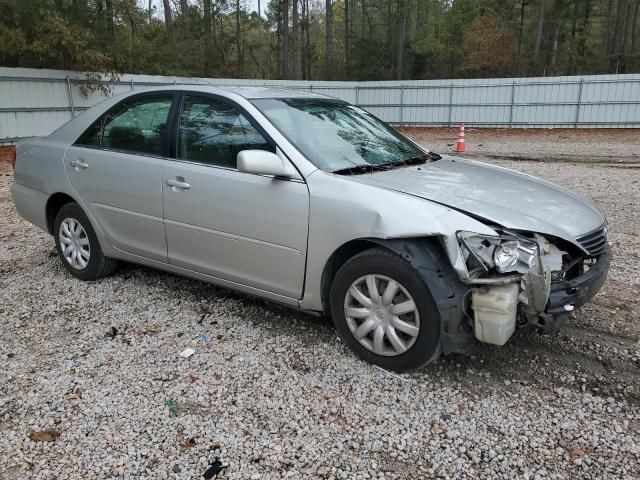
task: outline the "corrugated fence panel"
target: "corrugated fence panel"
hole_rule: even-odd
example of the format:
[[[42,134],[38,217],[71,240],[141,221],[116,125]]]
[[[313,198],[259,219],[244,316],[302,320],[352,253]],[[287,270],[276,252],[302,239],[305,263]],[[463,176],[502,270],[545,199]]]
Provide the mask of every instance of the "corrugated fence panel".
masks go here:
[[[500,79],[437,80],[369,82],[305,81],[301,80],[220,79],[124,75],[115,83],[105,83],[112,95],[153,86],[181,84],[195,84],[232,87],[249,86],[264,86],[305,90],[341,99],[361,106],[380,118],[394,124],[437,126],[449,126],[461,123],[478,127],[640,127],[640,74],[563,77]],[[48,134],[76,115],[105,98],[99,93],[85,94],[81,91],[86,79],[83,73],[49,70],[0,68],[0,144],[31,136]]]

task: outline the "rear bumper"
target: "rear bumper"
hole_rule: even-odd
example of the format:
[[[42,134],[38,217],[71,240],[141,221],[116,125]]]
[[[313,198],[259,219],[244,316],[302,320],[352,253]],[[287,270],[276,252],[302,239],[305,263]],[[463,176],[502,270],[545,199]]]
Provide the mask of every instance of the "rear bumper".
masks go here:
[[[14,182],[11,187],[12,198],[15,206],[18,212],[23,218],[46,231],[47,231],[46,211],[46,207],[49,196],[39,191]]]
[[[545,313],[555,316],[566,315],[574,308],[579,308],[589,301],[601,288],[606,280],[610,265],[611,255],[611,249],[608,244],[601,255],[597,257],[597,262],[585,273],[571,280],[551,284],[549,297]]]

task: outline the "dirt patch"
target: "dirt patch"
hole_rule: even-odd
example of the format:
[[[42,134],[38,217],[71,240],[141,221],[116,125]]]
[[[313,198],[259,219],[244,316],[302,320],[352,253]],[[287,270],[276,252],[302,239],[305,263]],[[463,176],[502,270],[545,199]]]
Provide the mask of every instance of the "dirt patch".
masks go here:
[[[15,150],[15,146],[12,145],[8,146],[4,146],[0,145],[0,162],[9,162],[12,160]]]

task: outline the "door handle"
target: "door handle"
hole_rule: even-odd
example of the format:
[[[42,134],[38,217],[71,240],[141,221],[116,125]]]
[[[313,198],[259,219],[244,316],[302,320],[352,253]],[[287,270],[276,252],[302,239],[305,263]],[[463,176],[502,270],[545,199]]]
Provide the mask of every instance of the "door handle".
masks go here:
[[[177,179],[168,179],[166,180],[166,184],[171,187],[173,187],[174,191],[181,190],[186,190],[190,189],[190,184],[185,182],[184,183],[184,178],[180,177]]]
[[[70,162],[71,166],[72,166],[78,171],[88,168],[88,164],[83,161],[83,159],[78,159]]]

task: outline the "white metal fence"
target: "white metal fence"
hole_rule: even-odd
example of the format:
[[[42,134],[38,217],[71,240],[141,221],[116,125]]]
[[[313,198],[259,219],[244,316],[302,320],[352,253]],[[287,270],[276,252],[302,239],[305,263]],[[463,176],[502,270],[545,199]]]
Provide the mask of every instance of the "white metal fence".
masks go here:
[[[308,90],[339,98],[361,106],[391,124],[426,126],[448,126],[462,123],[478,127],[506,127],[537,128],[570,127],[625,128],[640,127],[640,75],[624,75],[498,79],[447,80],[387,82],[344,82],[213,79],[125,75],[112,86],[112,94],[152,86],[178,84],[207,84],[219,86],[273,86]],[[0,68],[0,143],[12,142],[20,138],[48,134],[79,113],[100,101],[102,97],[98,93],[85,97],[79,90],[85,80],[83,73],[49,70]]]

